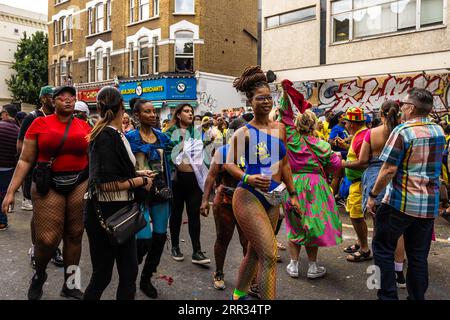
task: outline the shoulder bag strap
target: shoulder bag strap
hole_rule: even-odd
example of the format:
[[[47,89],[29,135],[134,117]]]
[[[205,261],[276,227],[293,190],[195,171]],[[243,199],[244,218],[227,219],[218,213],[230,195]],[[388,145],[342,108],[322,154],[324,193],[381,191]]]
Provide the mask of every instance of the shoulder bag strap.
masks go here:
[[[72,123],[73,117],[71,117],[68,122],[65,129],[64,135],[58,147],[50,160],[51,163],[53,163],[57,156],[61,151],[64,144],[67,138],[68,134],[70,128]]]
[[[302,138],[311,154],[315,162],[318,164],[322,174],[325,180],[329,183],[330,183],[328,177],[328,176],[325,171],[320,161],[317,156],[313,151],[309,145],[306,139],[302,136]]]

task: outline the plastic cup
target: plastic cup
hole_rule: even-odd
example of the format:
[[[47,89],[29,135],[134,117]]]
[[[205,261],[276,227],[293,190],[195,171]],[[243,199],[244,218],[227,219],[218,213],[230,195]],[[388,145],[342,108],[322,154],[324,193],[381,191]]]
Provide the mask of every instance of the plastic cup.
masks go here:
[[[272,172],[270,167],[262,167],[261,170],[261,176],[269,180],[271,180],[272,174]]]

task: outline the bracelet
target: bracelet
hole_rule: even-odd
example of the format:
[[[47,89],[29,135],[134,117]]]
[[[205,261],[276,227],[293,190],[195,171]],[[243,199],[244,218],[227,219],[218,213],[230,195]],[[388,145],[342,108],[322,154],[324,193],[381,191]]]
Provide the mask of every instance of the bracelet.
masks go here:
[[[132,179],[128,179],[127,182],[129,183],[130,189],[134,189],[132,181]]]
[[[144,186],[146,186],[149,182],[147,177],[143,176],[142,175],[143,185]]]
[[[371,190],[369,193],[369,197],[376,199],[378,196],[378,195],[373,194]]]
[[[248,180],[249,176],[248,174],[244,174],[241,179],[242,180],[244,184],[248,184]]]

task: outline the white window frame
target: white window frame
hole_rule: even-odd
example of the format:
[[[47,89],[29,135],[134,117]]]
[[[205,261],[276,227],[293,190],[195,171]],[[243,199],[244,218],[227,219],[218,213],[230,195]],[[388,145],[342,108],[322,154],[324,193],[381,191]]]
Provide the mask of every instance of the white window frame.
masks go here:
[[[95,50],[95,81],[98,82],[103,81],[104,79],[104,65],[103,48],[99,48]],[[101,73],[101,78],[99,75],[100,71]],[[97,58],[100,56],[100,59]]]
[[[73,15],[69,15],[68,18],[68,23],[67,21],[68,29],[68,42],[74,41],[73,40]]]
[[[174,8],[175,12],[173,13],[178,14],[195,14],[195,0],[184,0],[187,1],[192,1],[192,10],[193,10],[192,12],[186,11],[178,11],[177,8],[177,1],[179,0],[174,0],[175,2]]]
[[[129,45],[129,75],[130,77],[134,77],[135,58],[134,53],[134,45],[135,44],[131,43]]]
[[[67,81],[67,57],[64,56],[59,59],[59,82],[62,86],[65,82],[66,81],[62,78],[65,77]],[[63,71],[63,67],[64,65],[64,69]]]
[[[153,66],[152,71],[153,69],[153,74],[158,74],[159,72],[159,50],[158,41],[158,37],[153,37],[152,41],[153,41],[152,53],[153,61]]]
[[[94,33],[93,26],[94,26],[93,22],[94,12],[93,8],[88,8],[88,34],[90,35]]]
[[[189,30],[180,30],[176,32],[175,33],[175,40],[174,53],[175,67],[175,71],[178,72],[177,68],[177,64],[176,62],[177,58],[188,58],[192,59],[192,72],[194,72],[195,68],[195,48],[194,39],[195,35],[193,31]],[[177,33],[192,33],[192,55],[190,54],[177,54],[177,48],[176,44],[177,40]]]
[[[130,16],[129,21],[130,23],[134,23],[135,21],[135,0],[130,0],[130,3],[129,8],[130,6],[129,14]]]
[[[150,65],[149,48],[149,38],[145,36],[145,37],[140,38],[138,41],[138,76],[142,76],[149,75],[150,71],[149,69]],[[143,60],[147,60],[147,73],[143,73],[141,72],[142,68],[142,65],[141,64]],[[142,58],[141,55],[141,51],[142,49],[147,50],[147,56],[146,58]],[[143,49],[141,45],[144,41],[146,41],[146,44],[144,48]]]
[[[106,80],[112,79],[111,78],[110,74],[111,64],[111,48],[107,48],[106,51]]]
[[[104,22],[105,18],[104,13],[104,6],[102,2],[99,2],[95,7],[95,25],[96,33],[100,33],[104,31]],[[101,16],[98,14],[101,13]]]
[[[60,43],[66,43],[67,41],[67,24],[66,17],[64,16],[59,19],[60,28]]]
[[[112,2],[113,1],[109,0],[105,2],[106,6],[106,30],[111,30],[111,22],[112,6]]]
[[[153,0],[153,16],[155,17],[159,16],[159,0]]]
[[[138,21],[141,21],[146,20],[150,18],[150,0],[138,0]],[[144,12],[148,13],[145,16]],[[142,2],[145,1],[145,3]]]
[[[92,82],[92,55],[89,51],[88,56],[88,83]]]
[[[59,38],[59,20],[54,20],[53,24],[54,30],[54,44],[55,46],[58,45],[60,39]]]
[[[432,28],[434,28],[448,25],[447,24],[447,1],[443,0],[443,16],[441,24],[438,22],[431,25],[421,26],[421,4],[422,0],[412,0],[416,2],[416,21],[415,28],[411,30],[400,30],[389,32],[376,34],[360,37],[354,38],[354,22],[353,15],[354,11],[360,10],[365,8],[354,8],[354,0],[350,0],[351,4],[351,9],[335,14],[332,13],[332,4],[341,0],[337,0],[330,2],[330,31],[331,32],[330,39],[330,44],[336,44],[362,40],[362,39],[373,38],[388,36],[394,34],[399,34],[407,32],[415,32]],[[333,17],[337,15],[345,14],[346,13],[350,14],[349,23],[349,39],[340,41],[334,41],[334,34]],[[388,0],[378,5],[382,5],[391,4],[401,0]],[[374,7],[375,6],[365,7],[366,8]]]

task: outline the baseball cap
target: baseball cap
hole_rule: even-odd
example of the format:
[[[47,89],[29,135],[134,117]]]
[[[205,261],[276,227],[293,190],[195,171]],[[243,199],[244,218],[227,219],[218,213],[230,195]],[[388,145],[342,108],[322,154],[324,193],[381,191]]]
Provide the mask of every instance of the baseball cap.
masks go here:
[[[53,99],[64,92],[68,92],[72,94],[74,96],[76,96],[76,89],[74,87],[70,86],[62,86],[55,88],[53,91]]]
[[[45,86],[41,88],[40,92],[39,97],[41,97],[45,95],[49,95],[53,96],[53,92],[54,88],[51,86]]]
[[[77,111],[85,112],[88,117],[90,114],[89,108],[87,104],[83,101],[77,101],[75,104],[74,110]]]

